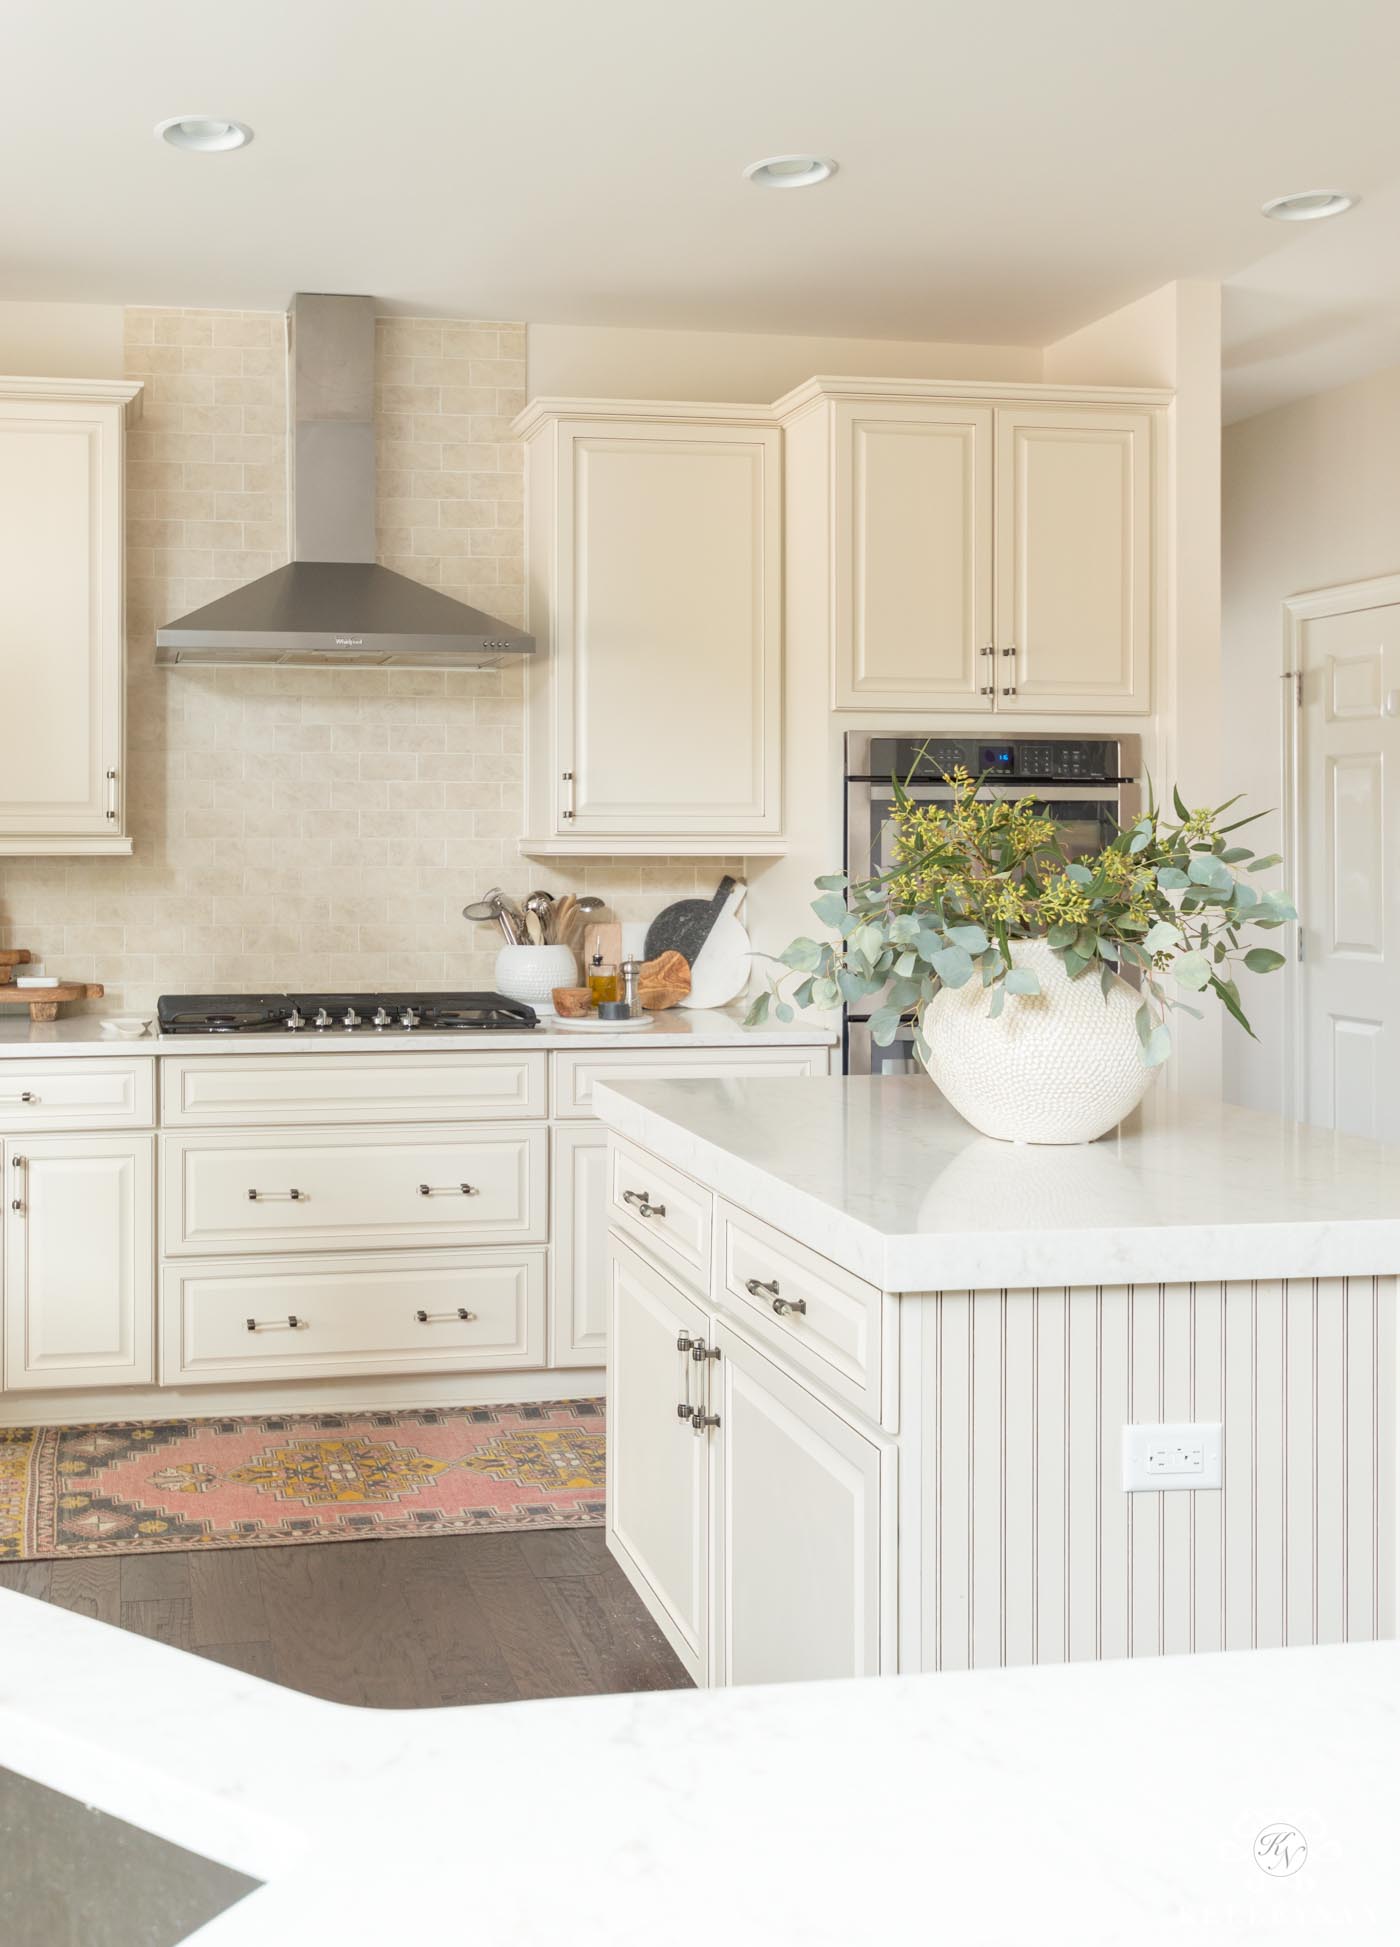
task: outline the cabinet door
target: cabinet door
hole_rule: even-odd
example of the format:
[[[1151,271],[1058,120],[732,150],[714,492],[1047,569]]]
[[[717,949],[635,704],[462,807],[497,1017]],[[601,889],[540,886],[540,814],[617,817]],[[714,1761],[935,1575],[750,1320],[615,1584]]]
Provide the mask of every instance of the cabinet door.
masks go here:
[[[706,1371],[678,1341],[704,1338],[709,1330],[706,1313],[614,1236],[608,1251],[609,1329],[606,1486],[608,1545],[694,1680],[706,1681],[708,1644],[709,1438],[696,1434],[677,1408],[702,1396]]]
[[[717,1447],[715,1680],[729,1684],[874,1675],[894,1664],[881,1647],[893,1630],[893,1543],[882,1540],[882,1466],[893,1469],[893,1458],[722,1324],[716,1331],[719,1425]],[[892,1584],[887,1600],[881,1579]]]
[[[599,1366],[605,1362],[607,1341],[607,1142],[607,1130],[594,1122],[554,1129],[551,1179],[553,1259],[550,1303],[551,1331],[549,1364],[553,1367]]]
[[[992,580],[992,414],[990,409],[917,404],[870,407],[845,402],[836,407],[834,634],[833,703],[835,707],[991,707],[978,694],[994,680],[991,646]]]
[[[151,1383],[154,1379],[153,1260],[153,1137],[146,1135],[69,1135],[12,1139],[5,1147],[5,1385],[10,1390]]]
[[[1152,605],[1152,419],[1150,414],[1005,409],[997,412],[997,708],[1012,712],[1144,712],[1149,708]]]
[[[0,400],[0,696],[0,837],[119,837],[119,759],[122,697],[121,536],[121,408],[35,400]]]
[[[566,431],[558,488],[559,588],[556,748],[559,760],[556,835],[716,836],[779,830],[780,591],[780,450],[778,429],[725,424],[633,426],[571,422]]]

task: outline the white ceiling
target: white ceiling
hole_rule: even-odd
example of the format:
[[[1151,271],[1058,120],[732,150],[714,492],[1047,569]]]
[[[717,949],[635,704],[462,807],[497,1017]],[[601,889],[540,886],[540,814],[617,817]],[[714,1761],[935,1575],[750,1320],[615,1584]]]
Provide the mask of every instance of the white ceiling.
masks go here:
[[[1317,267],[1400,179],[1400,118],[1393,113],[1400,9],[1374,0],[943,0],[181,0],[3,0],[0,30],[0,298],[280,307],[296,288],[371,291],[390,309],[555,321],[1044,344],[1172,277],[1247,275],[1230,301],[1234,382],[1271,399],[1308,334],[1347,338],[1346,319],[1315,327]],[[194,111],[249,121],[257,140],[235,155],[181,155],[151,137],[157,120]],[[1335,225],[1295,232],[1258,216],[1265,197],[1319,184],[1360,190],[1368,203]],[[841,173],[820,189],[766,194],[743,182],[742,165],[770,153],[810,149],[837,157]],[[1400,257],[1389,222],[1383,275],[1365,299],[1400,316]]]

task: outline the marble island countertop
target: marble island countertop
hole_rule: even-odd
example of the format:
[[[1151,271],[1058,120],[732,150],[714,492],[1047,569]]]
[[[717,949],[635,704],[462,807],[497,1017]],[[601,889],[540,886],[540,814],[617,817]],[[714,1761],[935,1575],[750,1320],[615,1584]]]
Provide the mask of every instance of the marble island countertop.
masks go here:
[[[621,1136],[875,1285],[898,1292],[1084,1284],[1400,1273],[1400,1150],[1159,1088],[1119,1131],[1090,1146],[1014,1146],[980,1136],[945,1105],[925,1077],[772,1079],[605,1084],[595,1090],[596,1114]]]
[[[1184,1939],[1237,1944],[1267,1936],[1367,1947],[1394,1939],[1395,1752],[1400,1741],[1400,1646],[1391,1643],[413,1711],[367,1711],[319,1701],[10,1591],[0,1590],[0,1752],[10,1769],[266,1883],[190,1937],[211,1947],[335,1941],[338,1947],[456,1939],[462,1932],[523,1947],[648,1947],[661,1938],[677,1947],[945,1939],[970,1947],[1034,1940],[1041,1947],[1175,1947]],[[1254,1860],[1258,1835],[1278,1820],[1300,1828],[1308,1850],[1299,1871],[1273,1879]]]
[[[773,1024],[753,1029],[743,1027],[744,1009],[671,1009],[658,1013],[651,1029],[566,1029],[546,1014],[535,1029],[521,1031],[469,1030],[435,1034],[424,1030],[271,1032],[266,1034],[147,1034],[134,1039],[105,1034],[98,1014],[72,1016],[53,1023],[32,1023],[22,1014],[0,1015],[0,1058],[142,1054],[269,1054],[289,1051],[445,1051],[487,1047],[508,1050],[524,1048],[616,1049],[736,1047],[831,1047],[837,1038],[833,1031],[813,1024]]]

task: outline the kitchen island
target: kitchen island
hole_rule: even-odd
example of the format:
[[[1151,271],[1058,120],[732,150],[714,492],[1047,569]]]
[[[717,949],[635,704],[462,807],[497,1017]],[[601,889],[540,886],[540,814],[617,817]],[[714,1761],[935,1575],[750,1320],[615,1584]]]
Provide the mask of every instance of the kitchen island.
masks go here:
[[[1396,1271],[1400,1271],[1400,1151],[1161,1090],[1113,1136],[1085,1148],[1018,1147],[980,1137],[915,1076],[601,1086],[595,1099],[609,1147],[609,1546],[697,1681],[715,1684],[1371,1639],[1395,1630]],[[1125,1487],[1125,1427],[1163,1429],[1135,1440],[1141,1472]]]

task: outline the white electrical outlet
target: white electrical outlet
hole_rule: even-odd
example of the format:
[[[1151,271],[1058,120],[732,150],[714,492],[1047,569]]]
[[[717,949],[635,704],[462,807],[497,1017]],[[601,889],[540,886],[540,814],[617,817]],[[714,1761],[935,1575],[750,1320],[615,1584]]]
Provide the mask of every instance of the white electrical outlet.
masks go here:
[[[1222,1423],[1125,1424],[1122,1439],[1123,1488],[1126,1492],[1178,1489],[1219,1489],[1222,1484]]]

